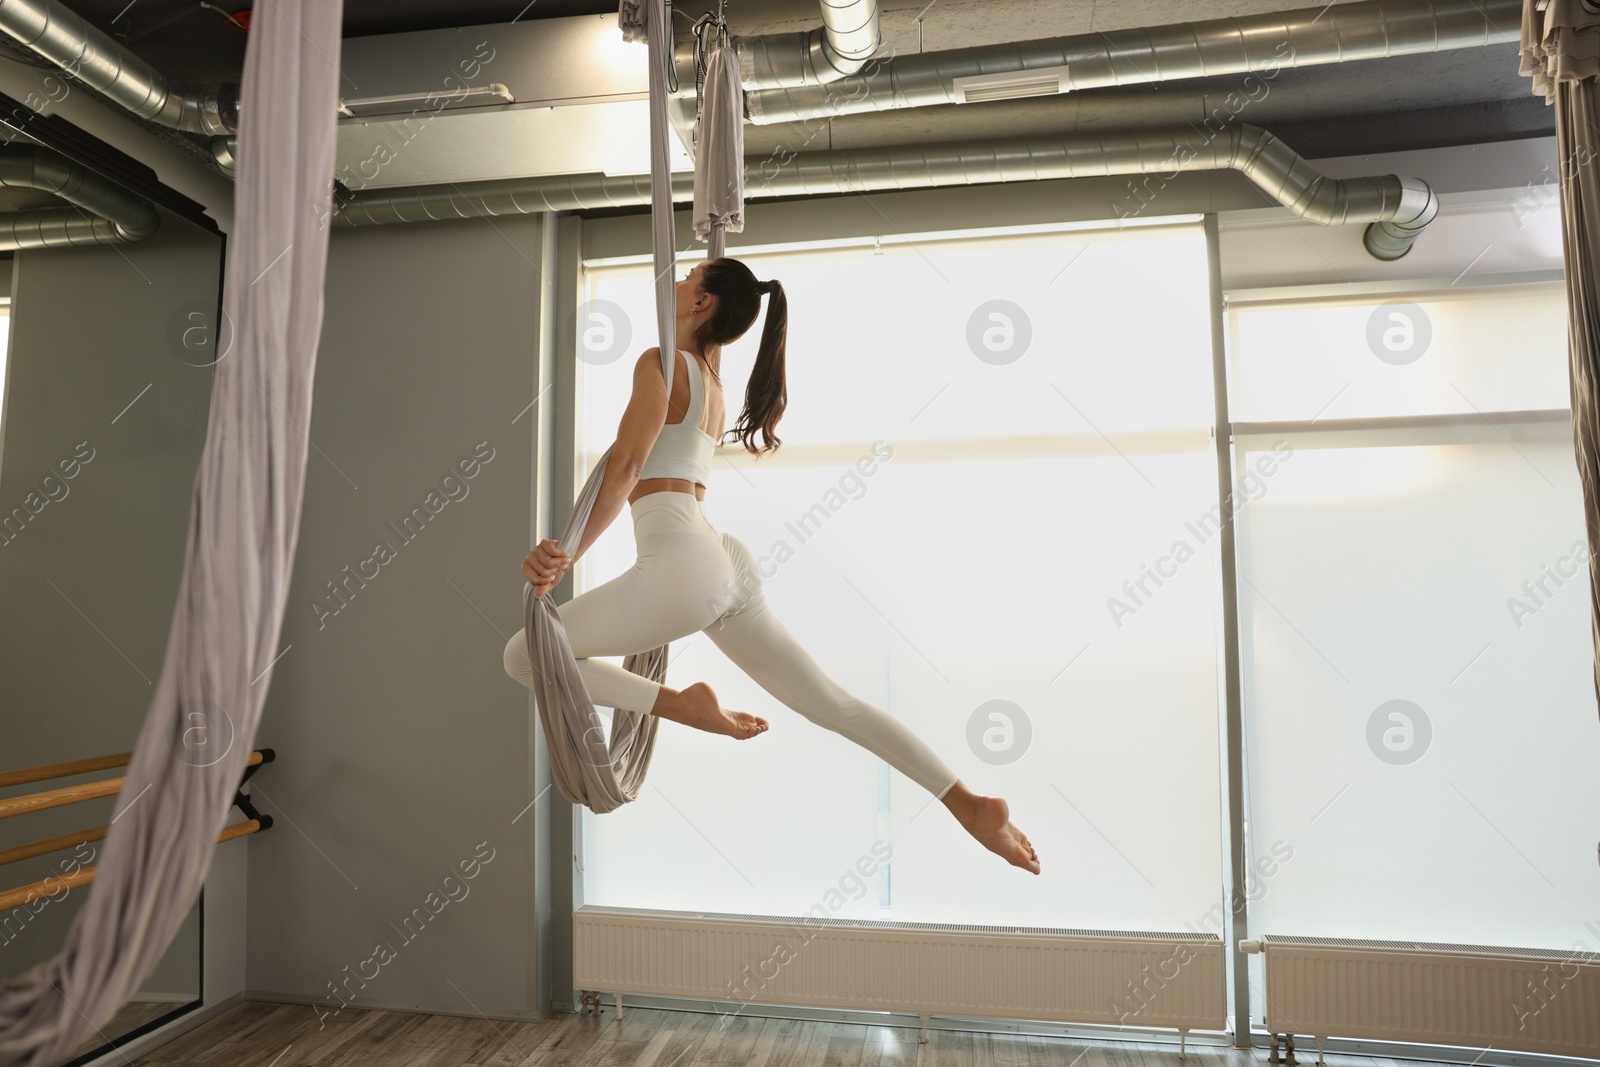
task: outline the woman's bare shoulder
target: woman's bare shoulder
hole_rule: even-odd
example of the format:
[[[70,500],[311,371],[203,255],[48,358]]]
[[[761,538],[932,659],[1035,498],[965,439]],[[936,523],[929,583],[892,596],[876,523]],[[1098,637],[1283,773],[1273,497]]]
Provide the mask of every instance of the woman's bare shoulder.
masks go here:
[[[641,381],[665,382],[659,346],[654,346],[645,350],[636,360],[634,373],[636,382]]]

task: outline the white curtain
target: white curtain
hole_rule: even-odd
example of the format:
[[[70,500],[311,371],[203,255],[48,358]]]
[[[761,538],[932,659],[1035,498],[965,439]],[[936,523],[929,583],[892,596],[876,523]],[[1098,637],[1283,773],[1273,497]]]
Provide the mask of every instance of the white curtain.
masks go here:
[[[1583,487],[1587,523],[1592,628],[1596,646],[1595,690],[1600,699],[1600,352],[1600,295],[1595,270],[1600,261],[1600,184],[1596,175],[1596,152],[1600,150],[1596,80],[1600,72],[1600,4],[1574,0],[1524,0],[1519,73],[1533,78],[1533,86],[1555,109],[1567,298],[1571,401],[1576,460]]]

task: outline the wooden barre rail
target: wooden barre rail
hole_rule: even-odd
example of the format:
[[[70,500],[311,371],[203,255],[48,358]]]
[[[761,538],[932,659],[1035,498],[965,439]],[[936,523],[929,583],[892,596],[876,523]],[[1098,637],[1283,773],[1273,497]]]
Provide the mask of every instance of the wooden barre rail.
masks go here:
[[[42,897],[53,897],[65,890],[93,882],[98,865],[81,868],[69,875],[51,876],[37,882],[0,893],[0,913]],[[218,834],[218,844],[261,830],[260,821],[254,818],[227,826]],[[63,835],[71,839],[79,835]]]
[[[127,765],[131,760],[132,752],[82,759],[0,773],[0,788],[4,788],[83,773]]]
[[[90,800],[118,793],[125,780],[125,776],[93,782],[42,791],[0,801],[0,818],[4,818]],[[101,768],[86,765],[109,760],[120,760],[122,756],[108,756],[7,773],[0,777],[0,786],[47,779]],[[69,767],[74,769],[6,783],[3,778]],[[266,758],[261,750],[251,752],[246,768],[260,765]],[[116,766],[122,764],[110,763],[104,766]]]
[[[71,847],[91,841],[103,839],[108,834],[108,824],[56,836],[2,850],[0,850],[0,866]]]
[[[126,776],[43,791],[0,801],[0,819],[116,794],[125,785]],[[269,747],[251,751],[232,804],[246,815],[246,821],[224,827],[217,839],[217,844],[272,827],[272,817],[258,811],[242,788],[260,767],[275,760],[275,751]],[[133,753],[121,753],[0,773],[0,786],[18,785],[129,764]],[[88,866],[66,875],[51,875],[40,881],[0,892],[0,914],[42,896],[52,897],[68,889],[93,881],[96,867]],[[105,824],[0,850],[0,865],[20,861],[107,837],[110,826]]]

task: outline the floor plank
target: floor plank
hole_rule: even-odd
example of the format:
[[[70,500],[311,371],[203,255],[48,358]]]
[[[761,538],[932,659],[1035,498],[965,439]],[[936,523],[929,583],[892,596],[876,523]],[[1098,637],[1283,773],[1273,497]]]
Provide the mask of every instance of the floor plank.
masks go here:
[[[838,1023],[832,1025],[822,1062],[822,1067],[860,1067],[864,1053],[868,1027],[863,1025]]]
[[[453,1048],[424,1048],[411,1058],[389,1061],[403,1067],[462,1067],[472,1054],[464,1050]]]
[[[601,1034],[603,1024],[596,1016],[564,1012],[554,1017],[556,1024],[544,1031],[538,1043],[520,1060],[498,1059],[502,1067],[552,1067],[556,1065],[576,1065],[582,1063],[582,1056]],[[471,1062],[470,1067],[493,1067],[497,1059],[492,1057],[488,1063]]]
[[[706,1022],[706,1033],[692,1056],[675,1067],[744,1067],[752,1061],[755,1047],[766,1020],[739,1012],[703,1015]],[[663,1062],[663,1067],[672,1062],[669,1058]]]
[[[1019,1035],[991,1033],[975,1035],[974,1050],[978,1061],[996,1067],[1029,1067],[1027,1045],[1026,1039]]]
[[[862,1067],[916,1067],[923,1052],[920,1042],[920,1028],[878,1026],[871,1027],[864,1043]]]
[[[593,1039],[581,1055],[572,1059],[573,1067],[630,1067],[637,1063],[656,1034],[670,1024],[667,1014],[658,1010],[638,1008],[625,1008],[622,1019],[616,1017],[614,1006],[608,1005],[598,1018],[590,1017],[595,1032]]]

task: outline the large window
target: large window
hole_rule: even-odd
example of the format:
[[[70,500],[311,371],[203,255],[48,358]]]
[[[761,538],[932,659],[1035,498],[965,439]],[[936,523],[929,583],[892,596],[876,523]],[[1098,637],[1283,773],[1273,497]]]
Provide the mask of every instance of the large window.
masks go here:
[[[705,507],[714,526],[740,537],[764,563],[766,594],[778,615],[840,684],[909,724],[978,792],[1005,796],[1054,879],[1030,879],[982,850],[927,792],[862,749],[778,704],[698,634],[672,644],[669,685],[708,681],[726,706],[767,716],[773,729],[749,743],[665,728],[639,801],[583,824],[585,902],[621,906],[798,915],[820,903],[840,917],[1144,930],[1192,928],[1223,900],[1218,717],[1216,528],[1207,521],[1216,493],[1206,251],[1202,226],[1189,219],[1162,226],[902,241],[742,255],[760,277],[778,277],[789,295],[788,412],[778,430],[783,449],[757,463],[727,445],[713,462]],[[580,478],[614,438],[637,355],[656,341],[649,264],[589,265],[583,327]],[[635,551],[626,511],[579,565],[580,591],[631,566]],[[760,323],[721,357],[732,427],[759,341]],[[892,859],[866,879],[854,871],[880,841]]]
[[[1578,814],[1600,807],[1585,540],[1568,405],[1561,282],[1273,299],[1262,292],[1229,301],[1226,322],[1231,437],[1217,445],[1204,230],[1183,220],[1145,227],[901,240],[744,254],[759,277],[778,277],[790,293],[789,402],[780,453],[756,463],[729,446],[713,461],[706,513],[763,557],[767,595],[779,616],[839,683],[911,725],[979,792],[1006,796],[1053,878],[1026,879],[981,851],[926,792],[861,749],[780,706],[698,634],[673,643],[669,684],[709,681],[728,706],[768,716],[773,730],[749,743],[665,728],[641,799],[601,819],[583,812],[585,902],[629,907],[797,915],[823,904],[834,916],[1075,928],[1202,931],[1227,936],[1224,867],[1230,841],[1222,791],[1220,514],[1235,512],[1250,933],[1569,948],[1600,930],[1593,826]],[[637,354],[656,342],[648,261],[587,265],[579,478],[613,440]],[[626,512],[579,566],[580,591],[630,567],[635,547]],[[759,325],[722,355],[732,426],[759,340]],[[1233,448],[1234,492],[1218,499],[1217,448]],[[869,879],[852,873],[881,841],[893,858]]]
[[[1261,486],[1239,513],[1239,590],[1251,859],[1264,870],[1251,913],[1252,934],[1374,938],[1561,949],[1594,942],[1600,895],[1591,813],[1600,808],[1600,742],[1592,677],[1586,541],[1568,405],[1564,293],[1557,283],[1462,291],[1389,293],[1379,297],[1233,303],[1228,315],[1239,464],[1262,467]],[[1273,862],[1269,848],[1280,840],[1293,851],[1287,862]]]

